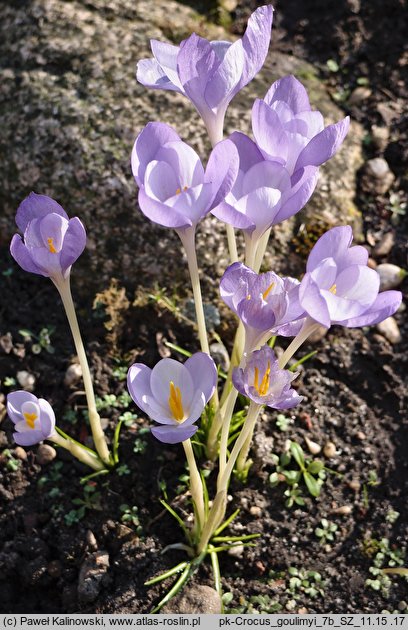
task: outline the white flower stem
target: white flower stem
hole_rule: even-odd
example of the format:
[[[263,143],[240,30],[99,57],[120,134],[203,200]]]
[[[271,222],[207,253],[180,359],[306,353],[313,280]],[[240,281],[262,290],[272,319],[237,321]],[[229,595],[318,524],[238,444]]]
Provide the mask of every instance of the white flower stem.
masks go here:
[[[255,262],[258,243],[259,243],[259,239],[252,234],[245,233],[245,264],[248,268],[254,269]]]
[[[257,273],[259,273],[260,268],[262,264],[271,233],[271,228],[269,228],[262,236],[259,240],[257,246],[255,260],[253,269]]]
[[[227,459],[228,442],[231,422],[233,412],[238,394],[238,392],[233,386],[225,403],[225,412],[222,417],[220,446],[219,451],[219,474],[222,475],[226,467]]]
[[[217,491],[219,492],[227,490],[229,482],[235,463],[242,448],[246,442],[248,437],[252,433],[262,405],[251,401],[246,419],[242,428],[240,435],[236,441],[223,473],[219,475],[217,485]]]
[[[299,348],[307,339],[313,332],[319,328],[319,324],[315,321],[308,317],[307,317],[300,331],[294,338],[290,344],[280,358],[279,357],[278,364],[280,369],[284,369],[288,362]]]
[[[101,460],[96,455],[92,455],[92,453],[86,449],[81,447],[80,445],[65,438],[56,433],[48,438],[47,439],[57,445],[67,450],[77,459],[91,468],[96,471],[106,470],[105,466]]]
[[[204,498],[203,487],[201,477],[196,462],[190,438],[182,442],[188,463],[190,476],[190,491],[194,503],[198,525],[198,531],[201,531],[205,521],[205,515]]]
[[[93,386],[92,379],[84,347],[79,327],[75,309],[70,288],[70,282],[69,277],[65,281],[55,284],[61,297],[72,333],[76,350],[81,367],[89,414],[89,419],[96,450],[99,456],[104,463],[109,466],[111,464],[110,455],[106,440],[101,424],[100,417],[97,411]]]
[[[194,228],[189,228],[184,230],[176,230],[179,236],[186,252],[189,271],[192,286],[196,315],[199,338],[202,351],[210,355],[205,319],[197,260],[195,244],[195,232]],[[216,388],[212,398],[212,404],[215,409],[218,405],[218,392]]]

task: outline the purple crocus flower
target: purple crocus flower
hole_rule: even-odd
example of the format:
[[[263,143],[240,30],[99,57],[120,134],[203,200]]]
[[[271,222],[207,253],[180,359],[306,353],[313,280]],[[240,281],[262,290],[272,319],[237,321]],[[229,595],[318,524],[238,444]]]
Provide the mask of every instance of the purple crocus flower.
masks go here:
[[[298,333],[304,320],[304,310],[300,304],[298,296],[299,281],[288,277],[282,278],[272,272],[258,274],[242,263],[234,263],[225,271],[220,283],[220,293],[223,300],[243,322],[246,332],[246,352],[250,352],[257,346],[264,342],[272,335],[293,336]]]
[[[256,240],[270,227],[294,215],[303,208],[311,196],[317,184],[318,170],[314,165],[299,169],[293,177],[279,161],[267,160],[253,141],[243,133],[234,132],[229,139],[237,149],[239,157],[239,170],[233,186],[225,198],[212,212],[219,219],[249,234]]]
[[[7,397],[7,411],[10,418],[14,424],[15,431],[12,436],[17,444],[23,446],[31,446],[51,437],[55,434],[55,417],[53,409],[45,399],[39,398],[30,393],[22,390],[10,393]]]
[[[18,227],[24,235],[24,239],[18,234],[14,234],[10,247],[10,252],[18,264],[26,271],[49,277],[57,284],[68,278],[72,265],[84,250],[86,243],[86,233],[83,225],[77,217],[70,219],[62,207],[54,200],[47,196],[32,192],[25,198],[17,209],[16,222]]]
[[[169,358],[163,359],[152,369],[140,363],[133,364],[129,370],[127,381],[129,393],[136,404],[151,418],[163,426],[151,428],[153,435],[161,442],[172,444],[182,442],[190,438],[199,429],[195,424],[215,389],[217,378],[217,370],[213,360],[205,353],[199,352],[190,357],[184,364]]]
[[[211,154],[205,172],[198,155],[188,144],[184,143],[171,127],[163,123],[155,122],[147,125],[136,139],[132,153],[132,169],[136,182],[139,186],[139,204],[142,211],[149,219],[163,226],[183,230],[190,227],[194,229],[199,220],[209,212],[212,207],[220,202],[229,191],[236,177],[238,169],[238,155],[235,146],[228,139],[217,144]]]
[[[255,140],[263,155],[268,159],[276,161],[284,165],[290,174],[307,166],[319,166],[332,157],[341,145],[349,129],[349,117],[325,128],[322,114],[318,111],[312,111],[310,105],[307,93],[303,85],[293,76],[289,75],[273,83],[266,95],[264,100],[257,99],[254,104],[252,112],[252,127]]]
[[[235,387],[240,393],[249,398],[256,403],[262,405],[266,405],[275,409],[287,409],[295,407],[304,397],[298,395],[296,391],[290,387],[292,381],[296,378],[297,374],[290,371],[280,369],[274,351],[268,345],[264,345],[261,349],[252,353],[244,369],[237,368],[233,371],[232,380]]]
[[[402,296],[399,291],[386,291],[379,294],[379,276],[376,271],[367,267],[368,251],[362,246],[350,247],[353,237],[351,226],[334,227],[319,238],[309,255],[306,272],[299,287],[299,301],[304,310],[311,318],[327,328],[332,324],[354,327],[377,324],[396,312],[401,302]]]
[[[272,6],[264,6],[259,8],[250,16],[244,37],[233,43],[222,41],[209,41],[194,34],[177,46],[151,39],[151,47],[154,58],[140,60],[137,69],[137,80],[144,85],[156,89],[174,90],[187,96],[197,109],[205,124],[213,145],[222,138],[223,123],[226,110],[231,100],[243,87],[249,83],[262,67],[268,51],[272,24],[273,10]]]

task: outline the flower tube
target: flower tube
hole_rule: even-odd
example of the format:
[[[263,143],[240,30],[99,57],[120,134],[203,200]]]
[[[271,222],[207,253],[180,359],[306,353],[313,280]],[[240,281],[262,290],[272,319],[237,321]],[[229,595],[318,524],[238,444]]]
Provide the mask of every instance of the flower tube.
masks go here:
[[[155,89],[163,89],[176,91],[187,96],[196,108],[206,125],[213,146],[222,139],[224,118],[228,106],[233,97],[246,85],[250,82],[262,67],[268,51],[272,24],[273,10],[271,5],[258,8],[249,19],[247,28],[243,38],[233,43],[222,41],[209,41],[194,34],[177,46],[151,39],[151,47],[154,58],[140,60],[137,69],[137,80],[145,86]]]

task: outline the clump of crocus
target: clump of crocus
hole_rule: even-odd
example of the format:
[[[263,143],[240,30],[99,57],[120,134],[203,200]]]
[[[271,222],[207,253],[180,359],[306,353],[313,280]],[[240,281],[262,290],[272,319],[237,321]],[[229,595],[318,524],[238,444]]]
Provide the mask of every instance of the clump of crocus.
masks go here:
[[[23,446],[30,446],[56,435],[55,428],[55,414],[50,404],[44,399],[38,398],[31,393],[22,390],[9,393],[7,399],[7,411],[10,418],[14,424],[15,431],[13,437],[16,443]]]
[[[177,46],[151,39],[151,47],[154,58],[139,60],[137,71],[137,78],[140,83],[151,88],[177,91],[187,96],[194,105],[204,121],[213,145],[221,139],[225,112],[232,98],[246,85],[251,81],[261,68],[267,55],[270,39],[273,11],[272,6],[264,6],[257,9],[249,19],[247,28],[243,38],[233,43],[222,41],[209,41],[194,34]]]
[[[185,441],[194,435],[198,428],[195,423],[200,417],[215,388],[217,379],[217,371],[213,360],[207,354],[199,352],[190,357],[184,364],[169,358],[162,359],[152,370],[140,362],[133,364],[128,373],[128,390],[134,401],[150,418],[163,426],[151,428],[153,435],[159,440],[166,443],[173,444]]]
[[[322,113],[311,109],[307,93],[303,85],[293,76],[289,75],[278,80],[271,86],[263,100],[257,99],[254,104],[252,112],[252,128],[256,143],[264,156],[285,166],[288,172],[292,174],[307,166],[319,166],[332,157],[336,152],[347,134],[350,122],[349,117],[325,128]]]
[[[233,373],[232,379],[235,387],[240,393],[246,396],[259,405],[265,405],[277,409],[289,409],[295,407],[302,399],[291,386],[292,381],[296,378],[297,374],[287,370],[280,369],[275,353],[268,345],[264,345],[261,349],[253,352],[246,363],[244,368],[236,368]]]
[[[12,239],[10,249],[12,255],[19,265],[26,271],[50,277],[56,284],[60,284],[69,277],[72,264],[76,261],[83,251],[86,244],[86,235],[84,227],[78,217],[70,219],[63,208],[54,200],[47,196],[32,192],[29,196],[25,198],[17,209],[16,222],[24,237],[17,234]]]
[[[333,228],[320,237],[310,253],[307,263],[306,273],[299,287],[299,301],[304,310],[311,319],[328,328],[333,324],[349,327],[357,327],[379,323],[397,311],[402,299],[401,292],[392,290],[379,293],[380,279],[378,273],[367,266],[368,252],[363,246],[351,246],[353,238],[351,226],[342,226]]]

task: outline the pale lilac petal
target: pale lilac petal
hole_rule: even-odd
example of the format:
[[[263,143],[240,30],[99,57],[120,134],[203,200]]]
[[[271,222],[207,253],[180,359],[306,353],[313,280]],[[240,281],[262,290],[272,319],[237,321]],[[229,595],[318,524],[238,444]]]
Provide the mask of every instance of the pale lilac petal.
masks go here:
[[[307,127],[307,132],[305,135],[309,138],[313,137],[319,133],[324,130],[324,120],[322,115],[320,111],[309,111],[305,112],[302,112],[296,115],[295,121],[301,121],[305,123]]]
[[[175,211],[182,215],[194,225],[204,216],[209,212],[212,202],[214,194],[212,184],[208,183],[189,188],[168,201]]]
[[[55,419],[55,414],[50,404],[44,399],[41,398],[37,400],[41,411],[40,416],[41,428],[44,438],[50,437],[54,432],[56,420]]]
[[[242,195],[245,195],[258,188],[266,187],[270,189],[284,190],[291,187],[291,182],[289,174],[283,166],[276,162],[265,160],[257,164],[256,164],[249,169],[244,176],[242,183]]]
[[[157,122],[153,122],[147,124],[137,137],[133,147],[131,160],[132,172],[139,186],[143,184],[146,167],[152,160],[156,159],[156,155],[159,149],[165,144],[169,142],[177,141],[181,142],[180,138],[173,128],[164,123]]]
[[[154,89],[162,89],[171,90],[183,93],[183,91],[178,86],[173,84],[156,60],[152,58],[141,59],[137,64],[137,70],[136,77],[138,82],[147,87]]]
[[[232,206],[225,202],[220,204],[210,212],[220,220],[230,225],[231,225],[237,229],[241,229],[248,232],[252,232],[256,226],[253,220],[252,220],[243,213],[237,210]]]
[[[23,419],[21,412],[21,406],[26,402],[30,402],[37,403],[37,397],[31,393],[23,390],[20,390],[9,393],[7,396],[7,412],[11,420],[15,424]]]
[[[86,243],[86,234],[84,226],[78,217],[75,217],[69,220],[69,224],[64,239],[60,259],[61,268],[64,274],[79,257],[85,249]]]
[[[192,378],[189,373],[184,364],[170,358],[160,360],[153,369],[150,378],[150,385],[153,397],[163,406],[168,405],[168,401],[170,393],[170,383],[173,382],[175,387],[179,387],[182,397],[183,410],[188,411],[194,396],[194,386]]]
[[[336,294],[349,300],[358,300],[361,304],[365,304],[367,307],[373,303],[378,295],[380,280],[379,275],[376,271],[365,266],[357,265],[352,265],[342,271],[336,278]]]
[[[145,412],[144,405],[143,396],[150,396],[151,392],[150,383],[151,369],[140,363],[135,363],[129,368],[127,376],[127,387],[130,395],[135,403]]]
[[[51,213],[42,218],[40,222],[39,227],[43,243],[47,247],[51,248],[51,245],[59,253],[61,249],[65,234],[68,228],[68,220],[54,213]]]
[[[215,206],[225,199],[226,196],[230,191],[236,179],[239,167],[239,158],[238,151],[234,143],[227,139],[218,143],[211,152],[204,176],[204,181],[212,183],[213,189],[215,196],[212,203]]]
[[[10,246],[10,252],[12,256],[19,265],[23,270],[31,273],[35,273],[40,275],[47,276],[43,269],[40,268],[34,261],[29,250],[23,242],[21,235],[15,234],[12,239]]]
[[[336,281],[337,271],[337,266],[335,260],[330,257],[323,260],[310,274],[314,282],[322,289],[330,290]]]
[[[204,179],[204,170],[199,157],[192,147],[185,143],[180,141],[168,142],[159,148],[155,157],[159,161],[165,161],[170,165],[179,178],[179,186],[182,190],[186,186],[195,186],[203,183]]]
[[[310,253],[308,258],[306,270],[310,272],[326,258],[331,257],[337,261],[338,258],[342,258],[346,253],[353,239],[352,227],[348,226],[340,226],[331,229],[321,236],[316,243]]]
[[[182,442],[190,438],[195,434],[198,429],[199,428],[195,425],[186,426],[183,422],[181,425],[175,426],[169,427],[171,426],[153,427],[151,430],[152,434],[161,442],[169,444],[174,444]]]
[[[235,93],[250,82],[262,67],[266,58],[268,52],[270,41],[273,16],[273,7],[270,5],[259,7],[249,18],[246,30],[242,39],[242,43],[245,54],[245,62],[242,76]]]
[[[42,195],[31,192],[21,203],[17,209],[16,218],[16,223],[21,232],[25,232],[29,222],[36,218],[41,218],[51,213],[58,214],[68,220],[68,216],[63,208],[54,200],[46,195]]]
[[[366,266],[368,259],[368,252],[366,248],[361,246],[353,246],[346,251],[343,256],[339,256],[336,260],[337,267],[339,272],[348,267],[352,265],[361,265]]]
[[[282,410],[294,408],[296,406],[303,400],[303,396],[299,396],[295,390],[290,390],[289,395],[284,399],[278,403],[274,404],[274,408]]]
[[[340,323],[350,318],[359,316],[367,309],[367,305],[363,304],[356,300],[350,300],[334,294],[326,290],[321,290],[321,296],[325,299],[329,312],[332,323]]]
[[[181,93],[183,90],[177,71],[177,59],[180,49],[178,46],[152,39],[150,43],[153,54],[160,67],[171,82]]]
[[[190,37],[181,43],[177,67],[179,76],[185,92],[202,116],[211,110],[205,98],[205,91],[207,86],[220,62],[215,52],[208,41],[193,33]]]
[[[44,246],[45,247],[35,247],[30,250],[32,258],[34,262],[39,268],[43,270],[43,275],[54,278],[62,278],[62,272],[60,260],[60,253],[54,253],[50,252],[48,248]]]
[[[45,439],[45,438],[41,430],[34,429],[30,429],[25,432],[17,432],[13,433],[13,438],[16,443],[21,446],[31,446],[37,444]]]
[[[257,274],[251,269],[240,262],[236,262],[229,266],[224,273],[220,282],[220,295],[223,300],[231,309],[235,311],[236,306],[247,294],[247,287],[250,280],[255,278]],[[233,298],[238,294],[237,302]]]
[[[228,104],[232,97],[234,88],[238,86],[242,76],[245,64],[245,59],[242,41],[239,40],[235,42],[226,50],[222,61],[207,84],[204,94],[205,99],[208,105],[211,109],[215,109],[223,104]]]
[[[210,399],[214,392],[217,381],[217,369],[212,358],[204,352],[198,352],[191,356],[184,364],[192,379],[194,388],[197,391],[203,392],[205,399],[205,404]]]
[[[153,199],[147,195],[143,187],[141,187],[139,191],[138,200],[140,208],[144,215],[154,222],[165,227],[176,228],[185,228],[191,226],[192,224],[191,220],[185,216],[182,215],[171,207]]]
[[[335,154],[342,143],[349,130],[350,120],[348,116],[337,123],[327,127],[313,138],[302,151],[299,156],[294,170],[310,165],[318,166],[324,163]]]
[[[276,101],[282,101],[288,104],[292,111],[296,114],[310,110],[310,104],[307,92],[303,85],[292,75],[288,75],[274,82],[268,91],[264,99],[267,104],[271,104]]]
[[[239,157],[239,167],[241,171],[246,172],[254,165],[264,160],[263,156],[256,144],[246,135],[240,132],[234,132],[230,135],[229,140],[234,143],[238,151]]]
[[[147,195],[159,201],[164,202],[175,195],[177,190],[181,191],[182,188],[174,170],[167,162],[154,160],[147,165],[144,180],[144,188]]]
[[[248,218],[252,220],[256,225],[256,229],[259,236],[269,227],[274,223],[276,215],[280,207],[281,192],[279,190],[263,187],[251,192],[242,199],[238,204],[237,209],[243,209]]]
[[[342,322],[342,326],[351,327],[370,326],[381,322],[394,314],[398,309],[402,300],[402,294],[398,291],[384,291],[378,295],[373,304],[361,315],[357,317],[348,319],[347,321]]]
[[[301,174],[301,178],[297,184],[291,189],[285,190],[285,195],[281,202],[281,206],[274,220],[274,223],[279,223],[289,218],[301,210],[306,205],[313,193],[316,187],[318,179],[318,169],[314,167],[307,167],[302,171],[297,171]]]
[[[299,287],[299,300],[302,307],[309,316],[316,321],[327,328],[329,328],[331,324],[330,314],[325,300],[321,294],[318,285],[313,280],[310,273],[306,273]]]
[[[252,129],[257,145],[265,157],[274,161],[285,164],[288,156],[289,146],[286,132],[283,128],[276,112],[271,109],[264,101],[257,99],[254,104],[252,111]]]

